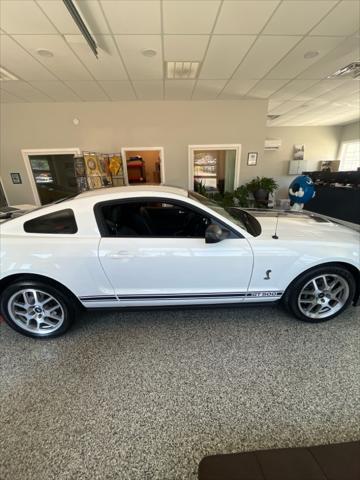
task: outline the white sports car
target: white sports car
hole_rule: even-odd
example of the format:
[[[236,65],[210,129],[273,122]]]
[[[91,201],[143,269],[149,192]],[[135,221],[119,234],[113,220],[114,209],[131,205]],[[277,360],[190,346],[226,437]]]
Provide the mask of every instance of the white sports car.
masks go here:
[[[317,216],[288,212],[243,210],[239,208],[225,209],[198,194],[180,189],[162,186],[139,186],[105,189],[83,193],[71,199],[49,205],[4,222],[1,227],[0,285],[2,314],[9,325],[19,332],[34,337],[54,337],[66,331],[73,321],[77,308],[132,307],[266,303],[281,301],[299,319],[312,322],[330,320],[350,305],[359,303],[359,234],[355,231]]]

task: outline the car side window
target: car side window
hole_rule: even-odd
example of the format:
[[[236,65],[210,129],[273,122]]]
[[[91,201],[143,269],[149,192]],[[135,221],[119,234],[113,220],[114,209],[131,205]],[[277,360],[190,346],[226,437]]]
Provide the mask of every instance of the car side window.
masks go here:
[[[107,236],[124,237],[160,237],[204,238],[206,228],[211,222],[210,217],[197,210],[169,200],[150,200],[148,201],[137,201],[113,203],[101,207],[103,223],[107,232]]]
[[[75,234],[78,230],[74,214],[72,209],[65,209],[58,211],[54,212],[34,218],[25,222],[24,227],[25,232],[29,233],[50,234]]]

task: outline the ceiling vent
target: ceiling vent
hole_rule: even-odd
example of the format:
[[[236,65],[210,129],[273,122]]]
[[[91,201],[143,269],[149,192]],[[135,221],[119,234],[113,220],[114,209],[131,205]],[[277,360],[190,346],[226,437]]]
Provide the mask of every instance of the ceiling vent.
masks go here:
[[[273,115],[269,114],[268,116],[267,114],[267,118],[270,120],[274,120],[280,117],[280,115]]]
[[[2,67],[0,67],[0,81],[15,81],[19,79],[17,77],[13,75]]]
[[[358,62],[353,62],[346,66],[341,68],[328,77],[328,78],[349,77],[356,79],[360,77],[360,61],[356,61]]]
[[[166,75],[168,79],[196,79],[200,66],[200,62],[184,61],[167,61],[166,64]]]

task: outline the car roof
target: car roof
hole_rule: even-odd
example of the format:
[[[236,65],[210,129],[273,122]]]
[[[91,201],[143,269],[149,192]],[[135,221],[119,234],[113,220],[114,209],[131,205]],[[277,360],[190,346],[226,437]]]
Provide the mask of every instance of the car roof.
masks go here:
[[[135,185],[133,186],[109,187],[83,192],[78,195],[73,199],[80,199],[90,197],[99,197],[104,196],[114,195],[114,196],[123,194],[132,193],[141,194],[143,191],[146,195],[151,192],[170,194],[175,194],[180,195],[186,197],[188,196],[188,191],[182,188],[163,185]]]

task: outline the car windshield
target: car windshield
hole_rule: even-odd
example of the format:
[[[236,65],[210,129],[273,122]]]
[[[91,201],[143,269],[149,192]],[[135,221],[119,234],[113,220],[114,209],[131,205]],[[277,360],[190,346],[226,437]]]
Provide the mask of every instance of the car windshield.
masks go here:
[[[227,207],[225,208],[218,203],[206,197],[195,192],[189,191],[189,197],[199,202],[237,225],[241,228],[245,230],[249,233],[254,236],[258,236],[261,232],[261,228],[260,224],[256,218],[244,209],[237,207]]]

